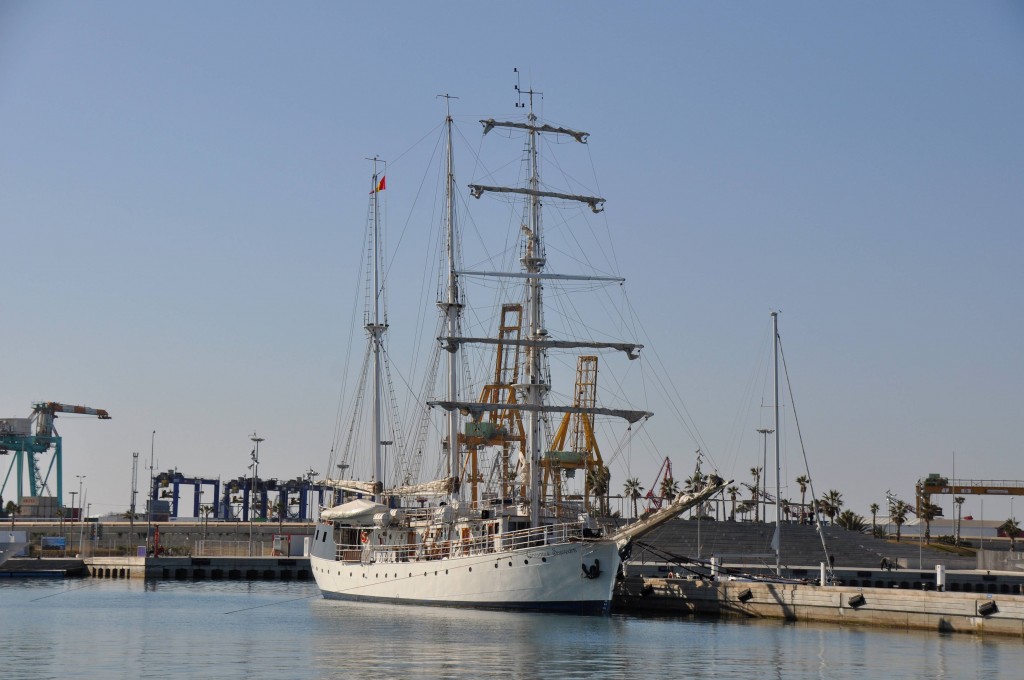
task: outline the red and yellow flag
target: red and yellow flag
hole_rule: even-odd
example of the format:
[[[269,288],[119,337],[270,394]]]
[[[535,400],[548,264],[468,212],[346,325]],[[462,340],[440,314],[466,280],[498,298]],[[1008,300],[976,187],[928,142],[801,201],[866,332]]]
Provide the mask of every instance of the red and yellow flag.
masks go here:
[[[382,176],[379,182],[374,190],[370,192],[371,194],[377,192],[382,191],[386,189],[386,176]]]

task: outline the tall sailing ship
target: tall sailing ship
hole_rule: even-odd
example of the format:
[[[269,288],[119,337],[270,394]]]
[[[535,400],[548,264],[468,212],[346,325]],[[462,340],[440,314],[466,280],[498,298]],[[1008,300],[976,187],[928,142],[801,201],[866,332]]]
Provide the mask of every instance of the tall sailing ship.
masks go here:
[[[659,510],[629,524],[602,522],[607,503],[586,504],[596,485],[608,486],[608,470],[595,455],[594,420],[597,416],[620,419],[631,424],[653,415],[647,411],[600,407],[595,399],[597,351],[617,351],[636,359],[641,344],[551,338],[544,326],[544,283],[554,281],[622,282],[616,278],[547,272],[541,208],[545,202],[588,205],[595,213],[603,210],[603,197],[548,191],[540,180],[539,145],[542,135],[585,145],[589,133],[542,123],[533,111],[534,92],[526,92],[530,111],[523,121],[482,120],[484,135],[496,130],[525,135],[525,181],[523,186],[469,185],[471,195],[498,194],[522,200],[520,271],[473,271],[462,268],[455,216],[456,195],[450,111],[445,120],[445,245],[447,268],[441,308],[443,335],[438,339],[446,357],[446,396],[426,402],[446,414],[442,444],[445,474],[434,482],[388,484],[385,473],[385,378],[382,373],[383,338],[388,326],[381,309],[383,290],[378,200],[384,177],[373,174],[371,205],[372,290],[364,323],[370,344],[366,365],[372,368],[371,480],[329,479],[322,482],[336,488],[341,502],[322,510],[310,550],[312,572],[325,598],[450,606],[608,614],[615,581],[635,539],[721,491],[725,483],[715,476],[705,487],[678,495]],[[474,337],[463,334],[464,294],[460,283],[474,277],[521,281],[526,290],[519,301],[502,305],[498,337]],[[496,349],[494,370],[477,401],[466,400],[460,382],[462,352],[473,345]],[[552,404],[549,351],[588,351],[577,359],[577,379],[572,404]],[[496,451],[497,489],[484,491],[477,452],[488,447]],[[563,481],[581,471],[587,490],[583,495],[561,494]],[[343,476],[348,464],[337,465]]]

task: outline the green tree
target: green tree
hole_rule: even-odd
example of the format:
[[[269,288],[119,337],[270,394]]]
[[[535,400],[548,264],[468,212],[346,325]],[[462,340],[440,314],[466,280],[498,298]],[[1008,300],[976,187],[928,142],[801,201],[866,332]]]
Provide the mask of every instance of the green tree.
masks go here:
[[[846,510],[839,514],[836,524],[846,530],[863,533],[867,527],[864,522],[864,518],[850,510]]]
[[[735,521],[737,508],[736,503],[740,490],[738,486],[732,485],[726,489],[726,493],[728,494],[731,501],[731,509],[730,520]]]
[[[823,497],[821,501],[821,507],[823,512],[829,517],[830,521],[834,522],[835,518],[839,513],[843,505],[842,494],[838,491],[834,489],[830,489]]]
[[[898,500],[894,502],[891,502],[889,511],[890,515],[890,520],[897,526],[896,539],[898,543],[901,539],[901,527],[906,521],[908,513],[910,509],[908,505],[902,500]]]
[[[926,544],[930,544],[930,525],[933,520],[941,515],[942,511],[940,507],[934,504],[927,502],[922,502],[919,509],[918,515],[920,519],[924,520],[926,525],[925,536]]]
[[[625,480],[624,487],[624,492],[626,497],[631,500],[633,509],[633,517],[636,518],[638,513],[638,501],[642,496],[644,490],[638,478],[634,477]]]
[[[600,514],[605,516],[609,515],[606,496],[609,490],[610,476],[610,471],[608,467],[603,466],[592,467],[588,469],[588,479],[592,494],[599,508]]]
[[[5,506],[5,510],[7,514],[11,519],[11,527],[12,531],[14,530],[16,517],[21,511],[21,507],[17,504],[12,501],[8,501]]]
[[[1011,544],[1010,550],[1015,552],[1015,543],[1016,539],[1021,533],[1021,529],[1016,519],[1011,517],[1001,524],[998,528],[1010,538]]]
[[[795,480],[799,486],[801,494],[801,500],[800,519],[801,523],[805,519],[806,495],[810,481],[809,477],[806,475],[801,475]]]
[[[678,496],[679,490],[678,484],[672,477],[665,477],[660,484],[659,493],[662,498],[670,501],[674,499],[677,494]]]
[[[880,509],[879,503],[872,503],[869,508],[872,516],[871,530],[873,536],[876,532],[877,526],[876,517],[877,519],[877,514]]]

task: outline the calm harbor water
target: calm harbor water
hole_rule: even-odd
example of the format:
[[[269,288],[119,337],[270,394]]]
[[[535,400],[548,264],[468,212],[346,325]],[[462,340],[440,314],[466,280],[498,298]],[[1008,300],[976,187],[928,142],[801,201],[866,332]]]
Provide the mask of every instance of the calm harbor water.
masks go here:
[[[389,678],[627,678],[641,676],[663,678],[1019,678],[1024,667],[1024,645],[1017,639],[949,635],[773,622],[725,621],[614,616],[607,618],[490,612],[346,603],[322,600],[313,583],[247,582],[203,582],[199,583],[80,580],[0,580],[0,679],[88,678],[345,678],[354,676]]]

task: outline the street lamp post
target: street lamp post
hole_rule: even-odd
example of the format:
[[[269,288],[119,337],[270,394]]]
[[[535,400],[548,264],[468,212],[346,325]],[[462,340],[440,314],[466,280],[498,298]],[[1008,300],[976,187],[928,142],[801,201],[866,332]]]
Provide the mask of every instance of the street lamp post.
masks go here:
[[[70,518],[68,530],[70,537],[67,543],[73,543],[74,515],[76,507],[75,501],[75,497],[79,492],[74,491],[70,491],[69,494],[71,497],[71,501],[72,517]],[[13,519],[13,512],[12,517]]]
[[[250,557],[252,556],[253,540],[253,515],[255,508],[255,495],[258,482],[259,444],[266,439],[259,437],[255,432],[249,438],[256,444],[251,454],[252,465],[250,466],[253,470],[250,492],[249,525],[249,548],[248,552]]]
[[[155,436],[156,432],[154,429],[151,436],[151,457],[149,469],[150,471],[150,482],[147,489],[147,506],[148,510],[147,515],[146,552],[148,557],[150,550],[150,542],[153,511],[153,486],[154,464]]]
[[[84,496],[82,495],[83,481],[87,475],[75,475],[79,482],[78,500],[80,505],[78,509],[78,521],[80,525],[80,530],[79,553],[83,553],[81,535],[82,537],[81,524],[83,520],[82,512],[84,504]]]
[[[314,521],[313,504],[312,481],[320,474],[311,468],[309,468],[306,473],[307,487],[308,518],[311,522]]]
[[[137,487],[137,472],[139,453],[133,451],[132,481],[130,502],[129,515],[129,519],[130,527],[128,544],[127,548],[129,557],[131,556],[132,546],[135,540],[134,531],[134,522],[136,511]]]
[[[774,433],[774,429],[765,428],[761,428],[756,431],[763,435],[763,455],[762,476],[762,480],[765,480],[767,475],[767,469],[766,464],[767,458],[766,454],[767,448],[767,435]],[[762,516],[767,523],[767,501],[764,491],[765,485],[762,481],[760,493],[761,493],[762,509]],[[776,499],[777,504],[780,499]]]

